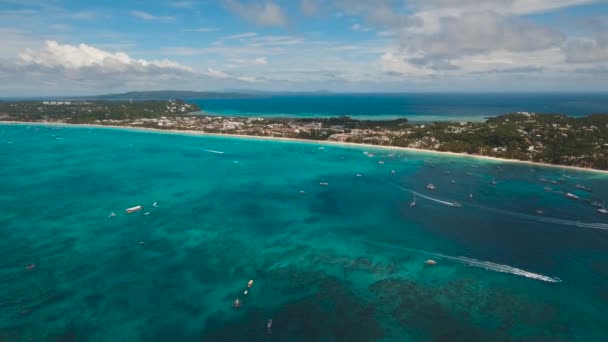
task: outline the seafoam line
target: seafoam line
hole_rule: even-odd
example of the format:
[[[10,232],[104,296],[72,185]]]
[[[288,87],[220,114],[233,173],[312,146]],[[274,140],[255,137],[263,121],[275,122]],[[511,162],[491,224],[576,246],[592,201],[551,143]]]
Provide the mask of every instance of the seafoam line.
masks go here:
[[[503,273],[511,274],[524,277],[531,279],[552,283],[558,283],[563,281],[556,277],[551,277],[531,272],[511,266],[494,263],[494,262],[478,260],[473,258],[461,256],[457,257],[410,248],[387,243],[371,243],[369,244],[385,247],[410,251],[435,257],[459,262],[469,266],[481,268],[492,271]]]

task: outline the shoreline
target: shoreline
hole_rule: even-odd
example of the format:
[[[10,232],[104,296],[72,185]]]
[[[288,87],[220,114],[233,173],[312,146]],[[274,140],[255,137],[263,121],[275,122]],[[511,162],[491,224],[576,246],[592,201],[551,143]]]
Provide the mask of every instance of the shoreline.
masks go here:
[[[509,163],[563,169],[608,175],[608,170],[597,169],[574,166],[552,164],[521,160],[461,153],[445,151],[439,151],[396,146],[389,146],[360,143],[341,142],[324,140],[320,141],[304,139],[247,135],[216,133],[208,133],[199,131],[162,129],[127,126],[84,124],[56,123],[34,122],[8,121],[0,121],[0,125],[30,125],[53,126],[76,127],[106,128],[137,131],[141,132],[166,133],[196,136],[235,138],[269,141],[294,142],[322,145],[330,145],[346,147],[371,148],[419,153],[433,154],[445,156],[478,159],[500,163]]]

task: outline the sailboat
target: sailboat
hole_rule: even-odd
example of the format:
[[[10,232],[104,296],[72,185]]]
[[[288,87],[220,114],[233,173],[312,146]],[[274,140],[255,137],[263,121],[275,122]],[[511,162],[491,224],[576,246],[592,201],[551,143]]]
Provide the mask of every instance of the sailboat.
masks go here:
[[[602,214],[608,214],[608,211],[605,206],[605,200],[602,205],[602,208],[597,210],[599,211],[598,212]]]
[[[412,207],[416,206],[416,194],[414,194],[414,197],[411,203],[410,202],[410,207]]]

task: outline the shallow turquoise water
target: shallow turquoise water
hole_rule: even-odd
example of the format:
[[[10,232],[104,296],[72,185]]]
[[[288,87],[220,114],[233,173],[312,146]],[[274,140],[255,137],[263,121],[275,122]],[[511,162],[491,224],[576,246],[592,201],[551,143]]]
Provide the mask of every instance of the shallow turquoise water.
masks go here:
[[[98,129],[5,125],[0,126],[0,320],[0,341],[76,340],[81,341],[291,341],[517,340],[603,340],[608,331],[608,220],[586,202],[567,200],[563,194],[545,192],[538,178],[567,179],[552,186],[555,190],[574,191],[577,183],[593,188],[593,193],[575,192],[585,199],[608,199],[608,179],[602,175],[417,153],[292,143]],[[126,215],[123,209],[143,204],[142,212]],[[244,302],[240,310],[233,310],[230,303],[238,297]],[[248,295],[242,295],[250,278],[256,281]],[[414,208],[409,188],[420,193]],[[430,181],[438,187],[434,193],[423,189]],[[272,334],[267,334],[266,321],[273,318]],[[437,266],[425,266],[425,259],[437,259]]]

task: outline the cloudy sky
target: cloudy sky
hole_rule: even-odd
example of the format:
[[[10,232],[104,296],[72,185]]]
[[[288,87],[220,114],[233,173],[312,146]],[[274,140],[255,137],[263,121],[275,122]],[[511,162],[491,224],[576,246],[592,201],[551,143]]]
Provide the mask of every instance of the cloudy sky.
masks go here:
[[[181,0],[152,1],[0,0],[0,96],[92,94],[133,90],[179,89],[184,90],[258,89],[263,90],[326,90],[348,92],[373,91],[392,92],[471,91],[608,91],[608,0]]]

